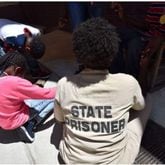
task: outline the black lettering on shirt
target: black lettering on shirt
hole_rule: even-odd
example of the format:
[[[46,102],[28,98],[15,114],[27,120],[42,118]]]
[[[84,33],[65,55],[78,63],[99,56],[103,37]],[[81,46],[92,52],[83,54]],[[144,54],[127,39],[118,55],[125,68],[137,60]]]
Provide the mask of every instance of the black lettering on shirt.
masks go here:
[[[108,121],[102,122],[104,121],[98,122],[94,121],[92,122],[77,120],[65,118],[65,121],[66,125],[70,126],[71,128],[72,129],[80,131],[89,132],[89,131],[97,133],[105,133],[112,134],[120,132],[121,130],[125,128],[125,123],[126,125],[125,119],[118,120],[112,121]]]
[[[109,122],[101,122],[101,132],[104,133],[106,132],[107,133],[111,132],[110,131],[110,126]]]
[[[89,123],[84,121],[80,122],[82,123],[82,130],[86,132],[88,132],[90,130],[89,125]]]
[[[113,133],[118,132],[118,121],[112,121],[111,124],[111,132]]]
[[[85,117],[85,109],[87,109],[87,106],[79,106],[79,108],[81,111],[82,117]]]
[[[119,119],[119,130],[124,129],[125,125],[125,119],[121,119],[120,121]]]
[[[96,106],[95,109],[97,110],[98,118],[101,118],[102,117],[101,113],[102,115],[103,106]]]
[[[107,118],[112,118],[111,111],[111,106],[104,106],[104,117]]]
[[[70,124],[72,129],[74,128],[74,129],[78,130],[77,121],[75,120],[70,120]]]
[[[92,106],[88,106],[87,114],[86,117],[95,117],[95,114]]]
[[[91,128],[93,132],[100,132],[100,126],[98,122],[91,122]]]
[[[78,117],[79,115],[78,107],[76,106],[72,106],[71,108],[71,112],[73,116],[74,117]]]

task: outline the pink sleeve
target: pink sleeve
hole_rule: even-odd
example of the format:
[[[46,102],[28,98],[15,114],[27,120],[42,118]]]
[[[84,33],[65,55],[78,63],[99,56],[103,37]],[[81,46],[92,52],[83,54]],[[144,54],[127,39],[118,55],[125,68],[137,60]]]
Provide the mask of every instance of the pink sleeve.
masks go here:
[[[56,88],[44,88],[40,87],[37,85],[32,84],[30,81],[23,79],[18,79],[17,83],[15,87],[16,88],[15,92],[17,92],[17,96],[21,99],[51,99],[55,98],[56,90]]]

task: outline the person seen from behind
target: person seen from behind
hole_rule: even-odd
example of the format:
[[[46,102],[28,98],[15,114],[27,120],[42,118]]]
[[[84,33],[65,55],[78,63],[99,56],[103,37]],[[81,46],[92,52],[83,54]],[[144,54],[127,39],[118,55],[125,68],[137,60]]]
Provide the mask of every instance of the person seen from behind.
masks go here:
[[[59,157],[63,163],[70,164],[110,164],[133,163],[138,153],[142,135],[144,130],[141,126],[140,115],[130,122],[129,119],[130,112],[142,111],[145,106],[145,102],[141,92],[141,89],[136,79],[130,75],[122,73],[114,74],[109,73],[108,69],[113,59],[117,53],[119,45],[119,38],[115,28],[105,20],[100,18],[92,18],[81,24],[73,33],[73,49],[77,59],[85,68],[80,73],[60,79],[57,85],[57,91],[55,101],[55,107],[54,114],[57,121],[63,124],[63,136],[60,142],[59,151]]]
[[[25,100],[30,99],[34,99],[34,104],[33,108],[36,110],[39,117],[43,118],[46,116],[40,116],[40,111],[43,115],[43,110],[44,112],[45,108],[47,113],[51,111],[55,105],[53,100],[55,96],[56,92],[55,87],[51,88],[42,88],[37,85],[32,84],[32,83],[24,78],[29,69],[27,62],[23,55],[17,51],[12,52],[8,52],[5,56],[0,57],[0,68],[2,72],[0,76],[0,90],[1,88],[0,99],[1,103],[0,110],[0,128],[6,130],[13,130],[18,128],[18,131],[22,141],[27,142],[34,142],[34,133],[33,129],[37,121],[30,114],[30,107],[26,104]],[[33,104],[33,100],[31,102],[32,106]],[[43,99],[39,101],[38,99]],[[36,103],[37,99],[38,103]],[[49,106],[49,110],[48,107],[46,107]]]
[[[145,12],[145,15],[143,19],[139,19],[129,15],[126,9],[122,3],[114,2],[112,4],[112,8],[118,15],[120,22],[125,26],[118,27],[118,31],[120,35],[121,40],[122,40],[121,44],[121,48],[118,53],[118,54],[112,64],[110,69],[112,73],[121,72],[127,73],[132,75],[139,81],[143,91],[143,95],[146,95],[149,90],[148,79],[148,74],[150,71],[150,67],[153,68],[154,64],[150,62],[155,58],[156,54],[160,48],[165,39],[165,2],[154,2],[149,2]],[[124,58],[124,53],[126,55]],[[122,51],[125,50],[125,53]]]

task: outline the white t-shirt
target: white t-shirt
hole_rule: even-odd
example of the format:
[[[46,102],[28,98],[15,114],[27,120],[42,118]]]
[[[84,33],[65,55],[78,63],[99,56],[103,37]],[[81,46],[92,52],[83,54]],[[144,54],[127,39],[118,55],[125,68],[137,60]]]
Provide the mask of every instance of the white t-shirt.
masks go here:
[[[29,25],[27,25],[20,23],[10,20],[6,19],[0,19],[0,39],[4,40],[5,39],[8,37],[12,37],[12,36],[16,37],[21,34],[24,34],[24,28],[26,28],[31,32],[33,36],[39,35],[41,34],[40,30],[36,28]]]
[[[60,143],[60,152],[63,159],[66,163],[71,164],[78,164],[85,163],[100,164],[121,163],[122,157],[125,147],[128,143],[127,126],[128,121],[129,117],[129,111],[131,108],[137,110],[143,109],[145,104],[144,101],[139,84],[132,76],[124,74],[109,74],[107,70],[101,71],[94,71],[96,70],[90,72],[84,71],[77,75],[62,78],[58,83],[57,88],[56,101],[57,101],[56,105],[55,114],[56,119],[62,122],[65,120],[63,137]]]

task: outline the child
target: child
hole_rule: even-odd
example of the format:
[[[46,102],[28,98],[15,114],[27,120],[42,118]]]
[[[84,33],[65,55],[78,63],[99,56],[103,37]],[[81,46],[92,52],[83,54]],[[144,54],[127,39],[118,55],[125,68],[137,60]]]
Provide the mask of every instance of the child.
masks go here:
[[[71,76],[62,78],[57,85],[56,104],[56,108],[54,111],[55,117],[57,121],[64,123],[63,136],[60,145],[60,155],[65,163],[70,164],[111,164],[133,163],[138,153],[143,130],[141,126],[142,123],[139,116],[130,122],[129,119],[129,115],[130,111],[142,110],[144,107],[144,99],[142,95],[140,87],[136,79],[129,75],[125,74],[110,74],[108,69],[112,61],[118,50],[119,39],[114,27],[109,24],[106,20],[99,18],[93,18],[81,24],[73,34],[73,48],[78,62],[84,66],[84,69],[78,74]]]
[[[35,120],[33,120],[29,122],[28,120],[30,119],[29,112],[29,107],[25,104],[25,100],[28,99],[35,99],[34,102],[38,108],[39,109],[35,109],[39,111],[43,108],[49,106],[49,112],[53,109],[54,105],[53,104],[53,98],[55,97],[55,93],[56,89],[54,88],[42,88],[36,85],[34,85],[29,81],[23,78],[28,70],[28,67],[27,62],[23,55],[16,51],[14,52],[9,52],[4,56],[0,58],[0,64],[2,72],[0,79],[0,90],[1,88],[0,99],[1,103],[0,110],[0,126],[2,129],[11,130],[18,128],[20,128],[20,132],[24,133],[25,134],[21,134],[27,138],[22,137],[24,141],[28,142],[32,142],[34,139],[34,135],[33,128],[35,125]],[[45,101],[41,100],[36,104],[37,99],[45,99]],[[42,118],[45,115],[41,115]],[[46,110],[48,113],[47,109]]]

